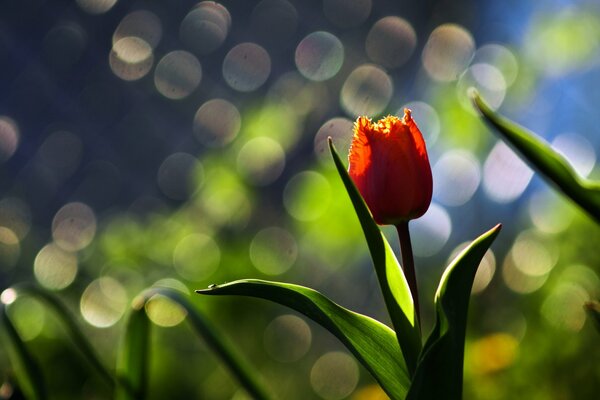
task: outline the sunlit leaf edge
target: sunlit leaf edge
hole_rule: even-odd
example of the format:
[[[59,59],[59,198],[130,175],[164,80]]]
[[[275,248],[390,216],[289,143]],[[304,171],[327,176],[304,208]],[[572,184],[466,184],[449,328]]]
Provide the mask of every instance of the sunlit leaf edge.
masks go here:
[[[220,285],[216,285],[204,290],[198,290],[197,293],[208,295],[240,295],[265,299],[291,308],[303,314],[319,324],[336,336],[357,358],[380,384],[384,391],[393,399],[404,399],[410,384],[409,374],[393,330],[381,323],[369,317],[349,310],[338,305],[322,294],[312,289],[297,285],[252,279],[247,279]]]
[[[399,344],[409,371],[414,372],[422,345],[420,328],[417,322],[416,312],[409,285],[397,259],[385,237],[374,220],[360,193],[351,179],[334,146],[330,137],[328,143],[334,162],[354,208],[365,236],[386,306],[390,315]]]
[[[564,157],[557,152],[547,143],[536,135],[492,110],[475,89],[470,89],[470,95],[475,106],[481,113],[488,124],[493,127],[498,134],[533,168],[571,199],[590,214],[600,224],[600,183],[590,181],[579,176]]]

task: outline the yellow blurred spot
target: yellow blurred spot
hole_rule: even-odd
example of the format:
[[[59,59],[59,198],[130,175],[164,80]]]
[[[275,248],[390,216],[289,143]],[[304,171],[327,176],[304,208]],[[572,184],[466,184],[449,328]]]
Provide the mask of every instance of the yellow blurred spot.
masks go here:
[[[485,375],[497,372],[506,368],[513,364],[517,355],[518,349],[518,341],[511,335],[504,333],[494,333],[478,340],[472,344],[470,349],[467,354],[467,359],[470,363],[471,367],[475,374]]]
[[[381,388],[377,385],[369,385],[357,390],[355,394],[351,398],[351,400],[389,400],[389,398]]]

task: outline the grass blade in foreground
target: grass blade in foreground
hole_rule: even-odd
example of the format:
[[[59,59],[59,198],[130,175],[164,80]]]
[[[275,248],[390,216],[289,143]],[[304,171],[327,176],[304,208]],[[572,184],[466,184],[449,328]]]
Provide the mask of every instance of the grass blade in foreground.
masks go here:
[[[258,280],[241,280],[196,291],[201,294],[212,295],[240,295],[266,299],[291,308],[307,316],[327,329],[333,334],[349,349],[374,377],[389,396],[393,399],[404,399],[406,395],[410,382],[409,374],[393,331],[386,326],[371,318],[348,310],[338,305],[320,293],[312,289],[296,285]]]
[[[34,284],[21,284],[14,287],[18,294],[26,294],[36,297],[52,309],[62,322],[65,329],[68,335],[75,345],[86,359],[105,380],[110,386],[114,385],[115,381],[114,376],[100,360],[98,355],[86,337],[78,326],[70,312],[67,308],[53,293]]]
[[[42,374],[38,364],[31,356],[25,345],[18,334],[7,313],[6,305],[0,302],[0,311],[2,322],[2,331],[8,343],[7,348],[15,373],[17,379],[21,389],[28,398],[37,400],[46,399],[47,397]]]
[[[205,317],[200,314],[190,302],[187,297],[175,291],[166,289],[156,288],[148,291],[147,295],[147,299],[157,294],[167,297],[184,308],[187,313],[186,318],[198,335],[203,338],[209,347],[219,356],[221,360],[244,388],[255,400],[266,400],[272,398],[256,376],[251,366],[236,352],[231,344],[224,339],[223,335],[216,330]]]
[[[421,347],[421,335],[416,316],[416,312],[408,283],[400,266],[389,244],[373,219],[367,206],[346,170],[330,138],[329,147],[339,174],[347,191],[365,235],[387,309],[390,315],[404,359],[411,375],[415,370]]]
[[[120,384],[116,390],[116,399],[130,399],[132,400],[145,398],[147,386],[147,380],[150,352],[150,322],[145,312],[144,306],[146,298],[137,297],[133,302],[128,319],[126,323],[122,341],[119,351],[117,365],[117,374]]]
[[[596,182],[592,182],[577,175],[568,162],[547,143],[522,127],[493,111],[483,100],[473,88],[470,92],[474,105],[481,112],[487,123],[493,127],[525,160],[531,166],[541,174],[592,216],[600,224],[600,185]]]
[[[436,313],[436,322],[433,330],[426,343],[407,398],[411,400],[432,400],[439,399],[460,400],[462,396],[464,346],[469,299],[475,274],[481,260],[501,229],[501,225],[497,225],[471,243],[464,251],[460,253],[446,269],[442,277],[435,297]]]

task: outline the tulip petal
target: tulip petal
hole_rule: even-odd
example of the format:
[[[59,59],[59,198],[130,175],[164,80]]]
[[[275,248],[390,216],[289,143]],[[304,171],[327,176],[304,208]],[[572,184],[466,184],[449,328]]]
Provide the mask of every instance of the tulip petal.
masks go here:
[[[469,92],[475,106],[482,114],[488,124],[493,127],[500,136],[533,168],[552,184],[592,216],[600,224],[600,182],[591,181],[578,176],[569,163],[547,143],[522,127],[493,111],[482,99],[474,88]]]
[[[436,315],[436,322],[433,330],[425,344],[406,400],[431,400],[438,399],[461,400],[462,393],[464,345],[465,339],[468,305],[473,281],[478,267],[484,255],[500,231],[502,225],[498,225],[472,242],[465,250],[458,255],[446,269],[442,277],[435,297]]]
[[[416,321],[416,313],[409,286],[402,270],[389,244],[375,222],[363,198],[345,168],[330,138],[329,145],[336,167],[351,200],[365,236],[382,292],[385,303],[391,318],[402,353],[409,370],[413,373],[421,347],[421,337],[420,330]]]

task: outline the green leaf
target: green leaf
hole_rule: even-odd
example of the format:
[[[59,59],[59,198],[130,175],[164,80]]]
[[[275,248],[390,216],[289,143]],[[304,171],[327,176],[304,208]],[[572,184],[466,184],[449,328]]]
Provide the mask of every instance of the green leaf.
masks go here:
[[[211,286],[209,289],[196,291],[206,295],[241,295],[266,299],[291,308],[307,316],[324,327],[337,337],[358,359],[380,384],[386,393],[393,399],[404,399],[410,383],[409,374],[393,331],[383,324],[369,317],[348,310],[338,305],[320,293],[312,289],[296,285],[258,280],[240,280],[228,284]]]
[[[79,327],[68,309],[53,293],[34,284],[19,284],[14,287],[18,294],[26,294],[37,298],[53,310],[56,315],[60,320],[68,335],[76,347],[90,364],[109,385],[114,385],[115,381],[114,375],[106,367],[101,361],[97,353]]]
[[[177,303],[185,309],[187,313],[187,320],[198,335],[204,339],[206,343],[219,357],[229,370],[248,393],[256,400],[265,400],[271,397],[255,374],[255,368],[251,367],[225,338],[222,333],[218,332],[212,325],[190,302],[188,298],[175,291],[167,289],[154,289],[153,292],[165,296]]]
[[[117,365],[117,376],[120,383],[116,390],[115,399],[141,399],[146,397],[148,369],[150,354],[150,335],[151,329],[150,322],[145,312],[144,306],[147,298],[139,296],[133,300],[130,312],[126,324],[118,354]]]
[[[433,330],[425,344],[407,399],[412,400],[446,399],[451,400],[460,400],[462,396],[463,364],[465,335],[469,300],[473,281],[478,267],[481,260],[501,229],[501,225],[497,225],[471,243],[464,251],[460,253],[446,269],[442,277],[435,297],[436,315],[436,322]]]
[[[334,147],[331,139],[329,139],[329,147],[339,174],[344,184],[357,215],[365,236],[386,306],[390,315],[404,359],[409,370],[412,374],[416,367],[419,354],[422,346],[420,329],[418,324],[413,300],[408,283],[398,261],[385,237],[374,220],[366,204],[351,178],[348,174],[337,152]]]
[[[473,88],[470,92],[474,105],[482,114],[485,120],[530,166],[592,216],[600,224],[600,184],[581,177],[576,173],[568,162],[547,143],[531,132],[495,112],[485,102]]]
[[[584,304],[584,308],[585,308],[589,316],[593,321],[598,331],[600,332],[600,302],[596,301],[589,301]]]
[[[6,347],[19,385],[21,389],[28,398],[37,400],[46,399],[47,397],[44,380],[39,366],[33,358],[18,334],[8,315],[5,303],[0,303],[0,311],[3,327],[1,330],[5,339],[9,343]]]

